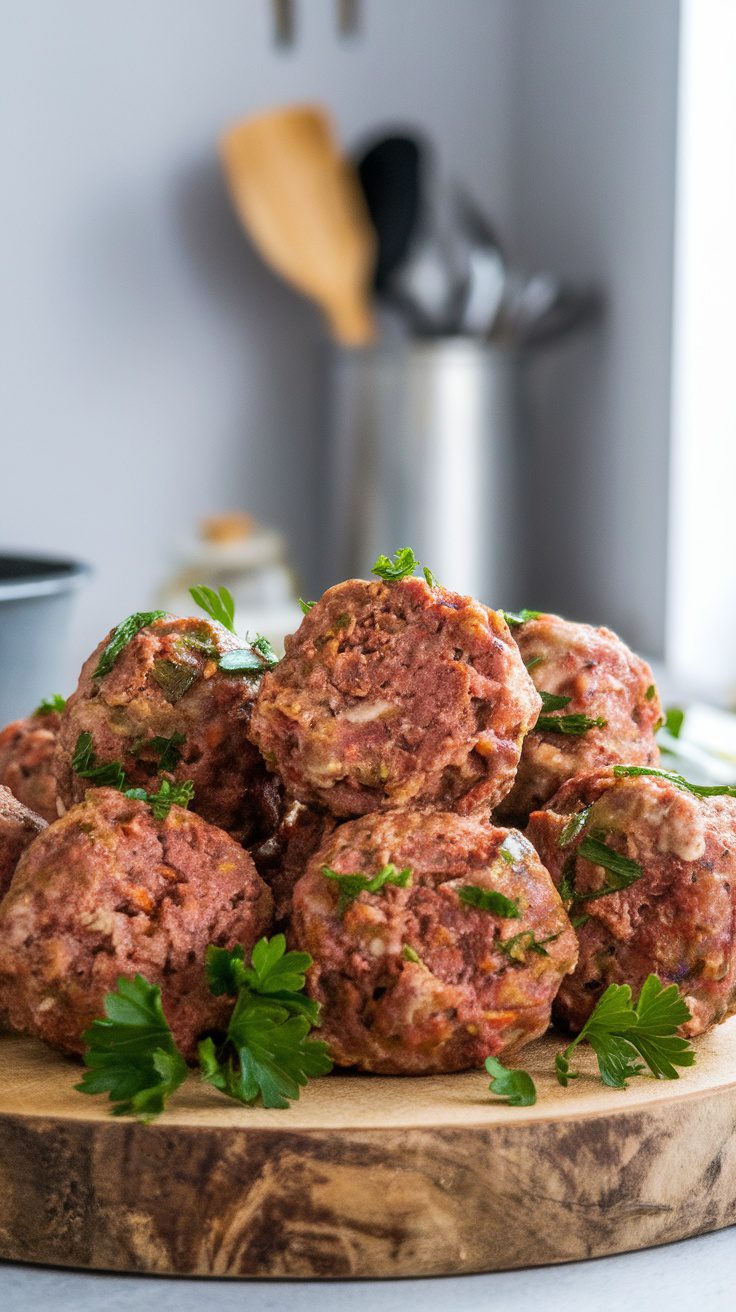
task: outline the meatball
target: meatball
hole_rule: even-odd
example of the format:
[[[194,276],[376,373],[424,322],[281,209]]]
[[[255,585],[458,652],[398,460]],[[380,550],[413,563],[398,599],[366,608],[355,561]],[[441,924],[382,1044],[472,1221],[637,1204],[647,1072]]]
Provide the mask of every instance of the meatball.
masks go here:
[[[161,987],[163,1007],[179,1046],[188,1058],[194,1057],[198,1035],[223,1021],[227,1008],[207,990],[203,966],[205,950],[211,942],[228,948],[241,943],[247,952],[270,924],[272,899],[247,853],[232,839],[197,816],[175,805],[164,820],[155,820],[148,805],[110,789],[96,789],[39,837],[20,860],[10,891],[0,905],[0,1004],[14,1028],[33,1034],[66,1052],[82,1052],[82,1032],[102,1013],[105,993],[114,989],[120,976],[132,977],[138,972]]]
[[[0,899],[9,887],[15,870],[21,856],[30,843],[47,827],[45,821],[22,804],[6,787],[0,786]]]
[[[7,787],[17,799],[37,815],[50,823],[58,817],[54,760],[60,717],[57,712],[52,711],[41,715],[36,714],[9,724],[0,733],[0,785]]]
[[[310,858],[334,827],[336,822],[326,814],[317,812],[296,801],[286,805],[280,824],[272,836],[249,849],[259,874],[270,888],[274,898],[276,923],[286,926],[290,915],[293,889],[297,881],[303,874]]]
[[[537,689],[568,701],[549,710],[550,717],[579,716],[606,721],[603,725],[592,725],[577,733],[535,729],[525,739],[514,786],[497,811],[497,820],[524,826],[531,811],[541,808],[567,779],[612,763],[654,765],[660,757],[654,734],[662,713],[651,669],[608,629],[573,623],[553,615],[543,614],[512,629],[520,651]]]
[[[262,680],[249,731],[270,766],[281,774],[288,792],[341,818],[412,805],[469,813],[492,807],[511,787],[524,735],[537,719],[540,701],[503,618],[475,601],[412,577],[392,582],[351,580],[331,588],[305,617],[297,632],[286,640],[286,657]]]
[[[336,1063],[387,1074],[426,1074],[479,1067],[488,1055],[513,1053],[547,1029],[553,999],[563,975],[575,966],[576,940],[556,890],[530,844],[517,832],[494,828],[478,819],[454,814],[405,811],[364,817],[339,826],[315,855],[293,893],[292,936],[296,945],[312,954],[315,963],[307,976],[309,993],[322,1004],[322,1031]],[[373,877],[390,865],[403,885],[387,882],[377,891],[347,896],[327,870]]]
[[[141,628],[122,649],[107,673],[97,678],[95,671],[110,634],[84,664],[77,689],[69,700],[62,717],[56,761],[59,795],[65,807],[82,798],[90,782],[73,774],[72,761],[79,735],[90,732],[97,763],[120,762],[131,786],[146,788],[162,769],[174,781],[192,780],[195,790],[192,810],[246,844],[268,836],[280,818],[280,786],[267,772],[259,754],[246,736],[258,681],[219,669],[218,658],[244,645],[221,625],[204,619],[165,617]]]
[[[527,833],[556,883],[571,894],[570,909],[579,939],[578,968],[562,985],[555,1004],[555,1017],[575,1032],[581,1028],[605,988],[612,983],[630,983],[635,998],[649,973],[679,986],[692,1015],[682,1032],[695,1036],[736,1009],[736,799],[728,797],[700,798],[667,778],[654,775],[617,776],[612,766],[568,782],[544,810],[532,814]],[[601,843],[630,860],[623,868],[628,887],[600,894],[620,877],[595,862]]]

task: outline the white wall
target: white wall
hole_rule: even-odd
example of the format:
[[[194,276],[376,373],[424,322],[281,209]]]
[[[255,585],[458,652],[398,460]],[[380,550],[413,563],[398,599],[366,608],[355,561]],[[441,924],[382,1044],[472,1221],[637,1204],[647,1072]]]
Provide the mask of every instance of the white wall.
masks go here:
[[[534,477],[527,508],[532,560],[528,603],[611,625],[641,650],[660,655],[664,645],[678,37],[678,0],[524,0],[516,8],[514,196],[516,207],[516,250],[530,266],[548,266],[576,278],[600,277],[610,297],[606,324],[598,334],[550,353],[532,371],[531,465]]]
[[[364,35],[341,42],[334,33],[334,0],[301,0],[299,43],[289,52],[273,48],[268,0],[131,0],[115,5],[94,0],[35,0],[3,5],[0,15],[0,143],[4,183],[0,227],[0,410],[3,434],[0,467],[0,543],[79,554],[97,565],[97,579],[80,606],[74,656],[78,660],[111,622],[149,602],[168,546],[203,513],[241,503],[287,530],[308,590],[316,555],[315,470],[320,440],[321,331],[314,314],[266,274],[241,237],[223,190],[214,153],[218,132],[234,118],[270,103],[317,97],[335,109],[346,139],[396,119],[423,124],[458,178],[471,182],[504,229],[511,223],[509,50],[514,7],[506,0],[371,0],[364,4]]]

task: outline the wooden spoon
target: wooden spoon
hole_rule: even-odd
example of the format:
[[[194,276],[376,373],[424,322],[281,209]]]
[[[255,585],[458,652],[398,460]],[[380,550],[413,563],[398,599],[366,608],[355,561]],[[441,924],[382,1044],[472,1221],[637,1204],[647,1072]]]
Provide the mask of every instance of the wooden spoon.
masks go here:
[[[340,153],[331,120],[320,107],[294,106],[260,114],[235,124],[221,137],[220,152],[227,182],[239,218],[263,258],[283,277],[323,307],[336,340],[347,346],[362,346],[375,339],[376,327],[369,294],[376,258],[376,239],[354,169]]]

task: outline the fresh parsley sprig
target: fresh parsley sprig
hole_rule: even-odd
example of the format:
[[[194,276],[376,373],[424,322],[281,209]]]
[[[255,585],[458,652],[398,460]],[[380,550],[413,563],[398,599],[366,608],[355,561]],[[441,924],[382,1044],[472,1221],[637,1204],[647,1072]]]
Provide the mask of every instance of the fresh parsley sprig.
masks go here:
[[[341,916],[349,904],[357,898],[361,892],[376,893],[380,891],[387,885],[402,887],[410,887],[412,880],[412,870],[409,866],[399,870],[392,862],[381,868],[374,876],[367,876],[359,872],[342,874],[327,865],[321,865],[321,872],[324,877],[337,882],[339,893],[337,911]]]
[[[570,1070],[570,1058],[578,1045],[586,1041],[595,1051],[602,1082],[610,1087],[625,1088],[627,1079],[648,1069],[656,1078],[679,1079],[677,1067],[689,1067],[695,1063],[695,1054],[688,1040],[677,1035],[678,1028],[690,1019],[690,1012],[676,985],[663,986],[656,975],[650,974],[641,989],[636,1005],[631,1006],[632,990],[629,984],[609,985],[580,1032],[556,1059],[556,1072],[559,1083],[564,1087],[579,1074]]]
[[[541,612],[524,608],[518,612],[510,612],[503,610],[500,612],[509,627],[519,626],[536,619],[540,618]]]
[[[307,953],[287,953],[283,934],[270,940],[262,939],[253,950],[250,968],[244,966],[242,950],[236,950],[227,963],[220,948],[208,950],[208,979],[213,993],[231,992],[237,984],[237,998],[224,1037],[218,1043],[210,1036],[200,1043],[198,1052],[202,1077],[231,1098],[250,1105],[259,1099],[266,1108],[287,1108],[310,1078],[328,1073],[333,1066],[325,1042],[308,1038],[313,1025],[318,1022],[318,1005],[303,994],[304,973],[313,962]]]
[[[518,900],[509,898],[497,890],[471,885],[463,885],[457,890],[459,900],[466,905],[471,906],[507,919],[518,919],[521,915]]]
[[[160,820],[166,819],[173,805],[186,809],[194,798],[195,792],[194,783],[190,780],[177,783],[162,778],[159,788],[156,792],[150,792],[142,788],[128,788],[124,790],[124,795],[129,798],[142,801],[148,804],[155,819]]]
[[[121,652],[142,628],[149,626],[158,620],[166,617],[166,612],[162,610],[134,613],[121,622],[113,631],[99,658],[98,663],[93,673],[93,678],[102,678],[110,672]]]
[[[66,704],[66,698],[59,694],[52,694],[51,696],[42,698],[39,704],[33,712],[33,717],[42,717],[54,713],[60,713],[64,711]]]
[[[86,1072],[76,1089],[86,1094],[109,1093],[113,1115],[135,1115],[144,1121],[149,1121],[162,1112],[168,1099],[186,1077],[187,1065],[176,1044],[162,1008],[160,987],[151,984],[139,973],[133,979],[119,978],[116,991],[106,994],[104,1001],[105,1019],[96,1019],[84,1033]]]
[[[487,1057],[485,1064],[486,1069],[491,1078],[490,1091],[511,1106],[518,1107],[531,1106],[535,1104],[537,1099],[536,1088],[532,1078],[525,1070],[512,1070],[505,1068],[496,1057]]]
[[[317,601],[305,600],[299,596],[298,602],[303,614],[306,616],[317,603]]]
[[[736,797],[736,785],[700,785],[692,783],[679,774],[653,767],[617,765],[613,767],[613,772],[616,777],[650,776],[663,779],[699,797],[726,796]]]
[[[397,549],[392,559],[383,554],[379,555],[372,568],[371,572],[385,581],[395,581],[413,575],[420,564],[411,547],[405,547]],[[423,567],[423,574],[428,587],[434,588],[438,585],[435,576],[428,567]]]
[[[236,632],[234,625],[235,602],[229,590],[223,586],[216,590],[206,585],[195,585],[189,589],[190,594],[196,605],[201,609],[212,619],[233,633]]]

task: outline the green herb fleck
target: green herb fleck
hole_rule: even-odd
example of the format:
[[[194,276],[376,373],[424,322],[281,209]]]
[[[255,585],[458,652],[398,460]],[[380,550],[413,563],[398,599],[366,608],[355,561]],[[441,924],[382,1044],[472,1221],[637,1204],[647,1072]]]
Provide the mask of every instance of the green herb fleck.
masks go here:
[[[52,694],[51,696],[42,698],[39,704],[33,712],[33,717],[42,717],[49,714],[63,712],[66,705],[66,700],[61,694]]]
[[[736,797],[736,785],[700,785],[692,783],[679,774],[653,767],[633,766],[613,766],[613,772],[616,777],[650,776],[663,779],[699,797],[725,796]]]
[[[544,661],[544,657],[540,655],[530,658],[526,663],[525,661],[526,668],[528,672]]]
[[[458,896],[460,901],[465,904],[491,913],[505,919],[519,919],[521,914],[518,900],[509,898],[496,890],[470,885],[463,885],[458,890]]]
[[[554,715],[540,714],[535,726],[535,731],[539,732],[558,733],[571,736],[581,736],[591,729],[606,726],[607,722],[603,717],[596,717],[592,718],[580,713],[566,715]]]
[[[510,1105],[516,1107],[533,1106],[536,1102],[536,1089],[533,1079],[525,1070],[508,1070],[496,1057],[487,1057],[485,1064],[486,1069],[491,1078],[490,1091]]]
[[[385,581],[396,581],[414,574],[420,563],[411,548],[406,547],[397,549],[392,560],[385,555],[379,555],[373,567],[371,572]],[[427,585],[433,588],[436,584],[432,572],[425,568],[424,575]]]
[[[683,709],[676,707],[670,707],[665,710],[664,721],[662,726],[669,735],[676,739],[680,738],[685,718],[685,713]]]
[[[621,891],[640,879],[643,874],[643,869],[639,862],[617,852],[595,835],[585,835],[577,849],[577,855],[590,863],[601,867],[608,871],[611,877],[602,889],[584,893],[574,892],[574,902],[594,900],[613,892]]]
[[[497,940],[496,947],[513,962],[520,964],[524,964],[529,953],[545,957],[549,956],[545,944],[556,941],[560,937],[559,933],[547,937],[538,941],[533,931],[528,930],[521,932],[506,940]]]
[[[560,848],[564,848],[574,841],[586,826],[593,806],[589,806],[578,812],[572,815],[565,824],[558,837],[556,845]]]
[[[91,733],[83,732],[78,736],[71,764],[73,772],[82,778],[88,779],[97,787],[110,787],[122,790],[126,785],[126,776],[121,762],[98,763]]]
[[[422,568],[425,581],[430,589],[434,589],[438,586],[436,578],[432,571],[426,566]]]
[[[168,1099],[187,1076],[187,1065],[175,1042],[162,1008],[160,987],[151,984],[139,973],[132,979],[119,978],[116,992],[107,993],[104,1000],[105,1019],[96,1019],[84,1033],[86,1072],[76,1089],[86,1094],[108,1093],[114,1115],[134,1115],[144,1121],[150,1121],[162,1112]]]
[[[108,674],[113,667],[118,657],[127,644],[134,638],[141,629],[150,625],[157,621],[166,617],[166,612],[161,609],[148,612],[138,612],[131,615],[119,624],[113,631],[99,658],[98,663],[93,673],[93,678],[101,678]]]
[[[169,772],[173,771],[181,760],[181,753],[179,749],[186,741],[185,735],[176,730],[170,737],[156,736],[150,739],[142,740],[137,746],[137,755],[146,750],[151,751],[158,759],[159,768],[163,771]]]
[[[402,956],[405,961],[417,964],[423,964],[419,955],[412,946],[404,944],[402,948]]]
[[[587,1042],[595,1052],[602,1082],[610,1087],[625,1088],[627,1079],[648,1069],[657,1078],[678,1079],[677,1067],[692,1066],[696,1058],[688,1040],[677,1035],[678,1028],[690,1019],[690,1012],[675,984],[664,987],[656,975],[650,974],[643,985],[635,1007],[631,1005],[632,992],[629,984],[610,984],[578,1035],[556,1059],[557,1080],[564,1086],[578,1074],[570,1071],[569,1062],[574,1049],[582,1042]]]
[[[650,684],[647,688],[645,694],[645,700],[650,701],[654,699],[656,695],[656,687],[654,684]]]
[[[227,588],[223,586],[216,591],[207,585],[196,585],[189,589],[190,594],[196,605],[213,619],[231,632],[235,633],[234,621],[235,603],[231,594]]]
[[[150,792],[143,788],[132,788],[124,790],[125,796],[133,800],[143,801],[148,804],[155,819],[160,820],[166,820],[172,806],[176,805],[186,809],[193,798],[196,791],[192,781],[185,781],[178,783],[173,783],[166,779],[162,779],[159,788],[156,792]]]
[[[412,881],[412,871],[409,866],[399,870],[392,862],[381,868],[377,874],[370,877],[358,872],[343,874],[326,865],[321,865],[321,872],[324,877],[336,881],[339,889],[338,914],[342,915],[347,906],[358,897],[361,892],[376,893],[380,891],[387,885],[391,885],[404,888],[410,886]]]
[[[313,607],[317,604],[316,601],[308,601],[299,597],[298,602],[303,614],[305,615],[309,613]]]
[[[540,618],[541,612],[524,608],[518,612],[510,612],[502,610],[501,613],[509,627],[518,626]]]

